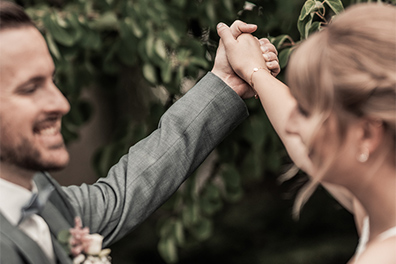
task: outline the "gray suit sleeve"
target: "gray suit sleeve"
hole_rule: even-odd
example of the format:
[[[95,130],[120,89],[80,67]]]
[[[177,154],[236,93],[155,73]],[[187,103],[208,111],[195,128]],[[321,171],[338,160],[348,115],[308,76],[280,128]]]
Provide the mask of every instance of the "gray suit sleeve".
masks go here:
[[[179,100],[162,116],[158,128],[147,137],[130,148],[128,153],[122,157],[118,163],[111,168],[106,178],[102,178],[92,185],[87,185],[63,187],[73,206],[82,218],[84,226],[88,226],[92,233],[100,233],[105,237],[104,246],[120,238],[144,220],[170,197],[182,183],[204,160],[215,147],[238,125],[249,115],[245,103],[236,93],[216,76],[210,72],[199,81],[194,87]]]

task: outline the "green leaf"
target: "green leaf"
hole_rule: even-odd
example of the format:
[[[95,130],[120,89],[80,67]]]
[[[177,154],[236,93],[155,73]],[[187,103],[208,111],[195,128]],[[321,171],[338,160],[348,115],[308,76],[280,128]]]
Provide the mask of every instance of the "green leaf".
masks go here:
[[[208,69],[209,67],[209,63],[205,58],[201,57],[193,57],[190,59],[190,63],[198,66],[204,69]]]
[[[148,57],[148,58],[153,59],[154,49],[154,44],[155,38],[154,34],[149,34],[145,40],[145,50]]]
[[[100,36],[99,32],[98,32],[86,27],[87,28],[83,28],[83,36],[85,37],[81,37],[79,43],[80,43],[82,47],[89,49],[95,50],[99,50],[102,45],[102,40]]]
[[[47,44],[51,53],[56,59],[61,60],[61,55],[57,46],[50,32],[49,31],[45,34],[45,38],[47,42]]]
[[[148,81],[153,84],[156,84],[157,82],[156,71],[155,67],[151,64],[147,63],[145,63],[143,67],[143,74],[147,81]]]
[[[216,19],[216,15],[214,2],[210,1],[208,1],[206,5],[206,14],[210,22],[213,23],[217,22]]]
[[[174,27],[168,27],[167,29],[166,27],[165,33],[166,35],[170,37],[170,39],[175,43],[173,44],[177,44],[179,43],[181,38],[180,39],[180,35]]]
[[[66,28],[68,25],[66,21],[65,20],[61,20],[57,14],[55,13],[51,13],[53,14],[47,14],[47,15],[43,17],[43,22],[48,30],[56,41],[65,46],[71,46],[75,43],[77,39],[77,35],[72,32],[73,31],[68,31]],[[62,27],[59,23],[63,23]]]
[[[182,221],[178,220],[176,220],[174,224],[174,236],[178,245],[180,246],[184,245],[185,241],[185,238],[183,225]]]
[[[226,185],[226,187],[238,187],[240,184],[240,176],[238,172],[235,168],[234,166],[227,166],[224,170],[222,174],[222,177]]]
[[[136,22],[136,21],[131,18],[132,17],[129,17],[125,18],[125,24],[129,26],[132,31],[137,38],[141,38],[143,36],[143,32],[141,28]]]
[[[170,237],[166,237],[168,238],[163,238],[159,241],[158,246],[158,250],[162,258],[168,263],[176,263],[178,260],[177,250],[176,243],[175,239]]]
[[[57,239],[62,247],[65,251],[65,252],[70,253],[71,248],[70,247],[70,243],[69,243],[71,235],[69,231],[70,230],[62,230],[58,233],[57,238]]]
[[[326,0],[324,1],[328,4],[335,14],[337,14],[337,15],[344,10],[344,8],[341,0]]]
[[[68,243],[71,236],[70,232],[68,231],[70,230],[63,230],[58,233],[57,239],[61,244]]]
[[[113,11],[107,11],[102,15],[91,22],[89,24],[92,28],[100,31],[112,29],[117,29],[119,21],[116,15]]]
[[[312,13],[310,14],[303,19],[305,20],[299,20],[297,24],[298,29],[300,33],[301,39],[306,39],[308,36],[309,30],[311,26],[314,15]]]
[[[297,20],[302,21],[307,17],[307,16],[311,14],[311,12],[315,9],[316,3],[316,1],[314,0],[307,0],[304,4],[304,5],[300,13],[299,19]]]
[[[322,22],[316,21],[312,23],[310,27],[308,32],[308,36],[320,30],[321,28]]]
[[[200,203],[202,211],[208,215],[211,215],[217,211],[222,207],[222,202],[219,188],[213,184],[209,183],[211,184],[206,185],[203,191],[200,199],[201,203]]]
[[[173,231],[174,221],[174,220],[169,218],[161,225],[160,232],[159,230],[160,237],[169,237]]]
[[[161,66],[161,75],[162,81],[166,84],[170,83],[172,76],[172,66],[170,61],[164,61]]]
[[[155,51],[157,55],[159,55],[160,58],[164,60],[167,58],[167,52],[165,47],[165,43],[160,39],[156,39],[155,42]]]
[[[190,229],[191,233],[195,236],[195,238],[201,241],[208,239],[211,235],[213,230],[213,226],[212,221],[206,218],[200,218],[198,222]]]
[[[288,35],[284,34],[284,35],[277,36],[277,37],[271,40],[272,43],[276,48],[278,51],[286,41],[289,41],[291,43],[293,42],[292,38]]]
[[[311,0],[307,0],[309,1],[306,1],[301,11],[297,24],[298,29],[300,33],[301,39],[305,39],[307,38],[309,34],[309,30],[311,27],[315,12],[324,8],[322,2]]]
[[[199,207],[197,203],[188,203],[190,204],[186,204],[182,212],[182,219],[184,226],[189,227],[193,225],[198,221],[199,217]]]
[[[229,13],[234,13],[233,6],[233,1],[231,0],[223,0],[223,3],[225,7],[225,11]]]
[[[293,50],[293,49],[291,46],[290,48],[286,48],[281,51],[280,50],[279,57],[279,63],[281,68],[287,67],[286,66],[287,64],[291,54]]]

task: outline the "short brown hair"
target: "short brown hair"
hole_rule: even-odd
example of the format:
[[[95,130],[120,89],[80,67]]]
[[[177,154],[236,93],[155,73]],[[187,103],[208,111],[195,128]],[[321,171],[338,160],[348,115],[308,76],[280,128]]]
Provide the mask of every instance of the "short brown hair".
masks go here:
[[[2,30],[12,28],[17,28],[27,26],[35,26],[33,22],[23,9],[23,8],[14,3],[7,1],[0,1],[0,30]]]

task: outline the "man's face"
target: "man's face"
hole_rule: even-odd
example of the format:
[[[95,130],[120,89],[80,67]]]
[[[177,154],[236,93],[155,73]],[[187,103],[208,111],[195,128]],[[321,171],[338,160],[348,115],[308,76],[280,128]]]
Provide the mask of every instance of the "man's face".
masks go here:
[[[0,161],[2,166],[12,166],[33,171],[61,169],[66,166],[69,160],[69,155],[65,147],[63,138],[60,132],[61,126],[61,118],[71,109],[68,102],[52,81],[55,68],[44,39],[38,30],[30,26],[14,29],[5,29],[0,32],[1,43],[0,48]]]

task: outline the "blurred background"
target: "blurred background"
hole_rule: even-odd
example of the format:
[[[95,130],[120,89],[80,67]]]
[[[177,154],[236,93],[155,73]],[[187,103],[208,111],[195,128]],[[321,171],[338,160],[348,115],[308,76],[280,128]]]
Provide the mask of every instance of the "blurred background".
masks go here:
[[[219,21],[229,24],[238,19],[259,25],[256,37],[268,37],[278,49],[282,70],[278,78],[283,81],[288,59],[296,44],[323,27],[342,9],[361,1],[342,0],[260,0],[256,1],[226,0],[20,0],[15,2],[25,7],[46,38],[57,68],[56,82],[71,104],[73,109],[64,119],[62,131],[71,153],[71,161],[68,168],[53,175],[63,185],[90,183],[106,175],[108,170],[131,146],[154,130],[162,114],[212,67],[219,38],[214,30]],[[293,203],[298,190],[308,179],[302,171],[290,180],[281,182],[278,177],[291,170],[292,164],[283,146],[270,124],[258,100],[248,99],[247,103],[251,116],[225,140],[167,202],[141,225],[111,247],[113,263],[149,264],[178,263],[220,263],[237,264],[318,263],[325,264],[346,263],[353,254],[357,243],[357,237],[352,215],[345,210],[321,187],[317,190],[301,212],[299,219],[292,219]]]

